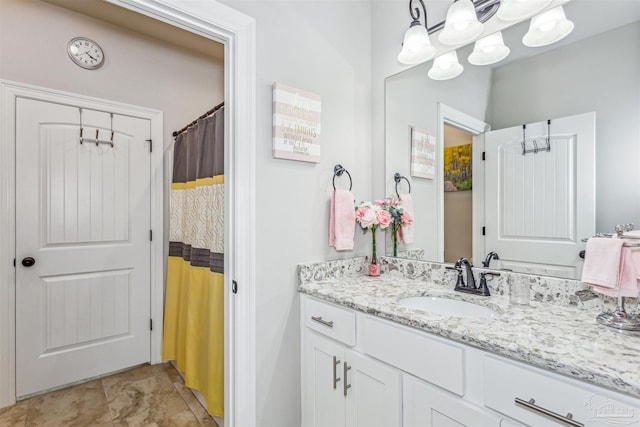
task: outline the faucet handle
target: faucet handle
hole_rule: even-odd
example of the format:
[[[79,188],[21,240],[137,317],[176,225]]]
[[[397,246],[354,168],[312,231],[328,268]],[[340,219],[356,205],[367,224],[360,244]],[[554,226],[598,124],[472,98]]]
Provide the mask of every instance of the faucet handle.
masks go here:
[[[480,275],[480,284],[477,289],[478,289],[478,294],[484,296],[490,296],[490,292],[487,283],[486,275],[490,275],[492,276],[496,275],[496,274],[489,272],[482,272]]]
[[[453,270],[457,271],[458,274],[456,282],[456,288],[461,287],[465,287],[465,285],[463,275],[463,271],[461,266],[457,265],[457,262],[453,267],[449,266],[444,267],[449,270]]]

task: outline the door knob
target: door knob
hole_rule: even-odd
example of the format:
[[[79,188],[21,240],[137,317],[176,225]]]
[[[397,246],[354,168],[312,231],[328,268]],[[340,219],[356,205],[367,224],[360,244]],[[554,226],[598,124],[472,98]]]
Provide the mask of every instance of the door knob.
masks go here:
[[[35,259],[32,257],[24,257],[22,261],[22,265],[26,267],[30,267],[34,265],[35,263]]]

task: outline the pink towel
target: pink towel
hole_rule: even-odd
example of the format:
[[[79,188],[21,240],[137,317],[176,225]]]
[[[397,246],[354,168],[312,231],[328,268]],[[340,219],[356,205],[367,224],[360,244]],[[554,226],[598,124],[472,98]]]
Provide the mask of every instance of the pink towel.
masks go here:
[[[355,225],[355,209],[354,198],[351,192],[347,190],[336,190],[332,193],[331,200],[329,234],[329,244],[338,251],[345,250],[352,250],[354,245]]]
[[[585,260],[582,272],[582,282],[592,286],[594,290],[605,295],[615,297],[619,296],[628,297],[634,297],[638,295],[640,288],[639,282],[640,266],[640,248],[624,247],[623,244],[628,240],[615,238],[610,239],[600,238],[592,238],[587,242]]]
[[[413,224],[409,225],[402,225],[398,233],[399,239],[406,244],[413,243],[414,239]],[[400,205],[408,211],[415,217],[414,207],[411,194],[400,194],[399,197],[400,201]]]

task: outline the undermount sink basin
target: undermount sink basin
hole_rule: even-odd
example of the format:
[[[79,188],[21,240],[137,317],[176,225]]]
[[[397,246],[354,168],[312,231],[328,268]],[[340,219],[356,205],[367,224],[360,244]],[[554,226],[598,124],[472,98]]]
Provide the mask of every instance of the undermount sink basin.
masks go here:
[[[494,318],[499,316],[499,313],[489,308],[476,304],[463,301],[439,297],[421,296],[409,297],[400,299],[399,304],[431,313],[443,315],[475,319],[484,318]]]

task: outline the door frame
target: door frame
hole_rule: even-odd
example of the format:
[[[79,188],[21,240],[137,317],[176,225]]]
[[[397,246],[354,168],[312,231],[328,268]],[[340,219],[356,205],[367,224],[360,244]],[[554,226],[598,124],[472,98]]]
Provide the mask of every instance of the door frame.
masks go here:
[[[0,407],[15,403],[16,393],[15,351],[16,347],[15,320],[16,270],[13,264],[15,259],[16,220],[15,215],[16,168],[15,157],[16,107],[18,98],[23,98],[101,111],[149,120],[152,140],[158,147],[163,147],[163,115],[162,111],[66,92],[0,79],[1,100],[0,115],[2,130],[0,142],[0,167],[2,171],[0,178],[0,235],[5,237],[0,244],[0,279],[0,326]],[[151,171],[150,182],[150,225],[155,237],[150,243],[150,315],[157,327],[151,331],[150,346],[150,363],[158,363],[162,361],[162,329],[164,304],[163,207],[163,150],[156,149],[150,152]]]
[[[225,48],[225,201],[225,314],[225,426],[257,425],[256,397],[255,274],[255,210],[256,190],[255,186],[256,108],[256,23],[254,18],[214,1],[208,2],[188,0],[105,0],[114,5],[125,8],[224,44]],[[13,263],[15,246],[14,225],[15,200],[14,187],[15,155],[13,136],[3,122],[15,106],[4,102],[4,95],[0,101],[0,122],[2,129],[0,136],[0,236],[8,236],[0,241],[0,344],[0,407],[15,403],[15,387],[14,354],[4,344],[15,340],[14,308],[15,296],[15,275]],[[232,281],[238,282],[237,294],[231,292]]]
[[[472,250],[474,260],[477,264],[484,251],[484,242],[481,231],[481,225],[484,221],[484,164],[480,161],[484,147],[484,139],[481,134],[491,129],[489,124],[442,103],[438,103],[437,114],[437,148],[436,185],[438,189],[437,206],[437,262],[444,262],[444,128],[445,124],[458,128],[473,135],[473,146],[472,150],[473,160],[473,203],[472,223],[473,245]]]

